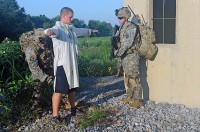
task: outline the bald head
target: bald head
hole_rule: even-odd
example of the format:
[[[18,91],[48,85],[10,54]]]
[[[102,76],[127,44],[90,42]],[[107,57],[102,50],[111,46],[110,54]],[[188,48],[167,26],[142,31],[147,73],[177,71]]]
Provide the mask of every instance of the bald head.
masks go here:
[[[61,16],[65,16],[70,13],[74,13],[72,9],[68,7],[63,7],[60,12],[60,16],[63,17]]]

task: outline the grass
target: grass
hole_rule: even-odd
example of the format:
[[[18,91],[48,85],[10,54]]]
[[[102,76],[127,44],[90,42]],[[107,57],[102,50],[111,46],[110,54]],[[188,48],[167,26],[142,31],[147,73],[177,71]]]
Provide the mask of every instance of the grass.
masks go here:
[[[95,106],[91,107],[85,115],[83,115],[79,123],[79,126],[81,130],[82,130],[88,127],[89,126],[93,125],[97,123],[101,123],[103,120],[104,119],[109,115],[109,111],[105,108],[101,107],[97,108],[99,107],[93,107]]]
[[[79,75],[83,77],[90,76],[107,76],[112,75],[116,73],[116,67],[117,61],[115,60],[111,61],[109,58],[110,52],[110,37],[95,37],[91,38],[79,38],[79,56],[78,60],[79,66]]]

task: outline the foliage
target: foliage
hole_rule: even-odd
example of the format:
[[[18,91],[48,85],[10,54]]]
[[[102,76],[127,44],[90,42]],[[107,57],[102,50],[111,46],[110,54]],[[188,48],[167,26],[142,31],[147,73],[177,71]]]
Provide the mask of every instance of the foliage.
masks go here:
[[[15,109],[16,104],[18,95],[22,94],[24,91],[26,94],[28,88],[32,82],[32,81],[29,76],[28,78],[28,73],[27,66],[25,62],[24,55],[22,52],[18,43],[14,41],[10,41],[9,39],[5,39],[0,45],[0,70],[1,68],[0,77],[0,105],[1,115],[0,117],[6,119],[1,121],[4,122],[7,118],[11,118],[12,114]]]
[[[32,91],[31,87],[32,81],[30,77],[26,76],[25,79],[21,80],[16,80],[6,83],[0,85],[1,86],[0,89],[1,93],[0,98],[0,107],[1,111],[0,114],[1,124],[9,124],[14,123],[17,117],[19,118],[19,115],[21,115],[20,111],[22,107],[24,107],[28,105],[30,105],[30,98],[32,97],[31,92]]]
[[[31,22],[32,22],[34,26],[32,27],[37,28],[46,28],[44,29],[51,27],[51,20],[44,15],[39,15],[41,16],[32,16],[31,18]]]
[[[80,20],[76,18],[74,18],[72,22],[75,27],[80,28],[86,28],[86,25],[84,21],[82,20]]]
[[[33,111],[31,108],[33,104],[33,92],[35,84],[35,83],[30,76],[26,76],[25,79],[21,80],[17,80],[2,84],[0,82],[0,93],[1,91],[0,98],[0,124],[7,126],[11,125],[17,127],[15,126],[20,125],[25,122],[37,118],[38,113],[40,112],[42,108],[46,107],[50,107],[50,103],[53,87],[46,83],[44,85],[44,90],[43,88],[41,103],[40,107],[39,107]]]
[[[99,107],[91,107],[86,114],[82,116],[80,123],[79,121],[79,126],[81,129],[82,130],[89,126],[90,126],[96,123],[100,123],[104,118],[106,118],[109,113],[110,112],[106,109],[102,107],[98,108]]]
[[[96,20],[89,20],[88,25],[89,28],[92,29],[98,29],[99,33],[98,34],[94,34],[94,36],[100,36],[98,37],[103,36],[111,36],[113,31],[112,25],[109,23],[103,22]]]
[[[54,26],[56,21],[60,20],[60,18],[61,17],[57,16],[51,19],[47,18],[45,15],[33,16],[30,15],[25,13],[25,9],[20,7],[16,1],[17,0],[0,0],[0,30],[1,37],[0,35],[0,42],[4,40],[6,38],[8,38],[12,40],[17,41],[22,33],[33,30],[33,28],[48,28]],[[98,29],[99,31],[99,33],[95,33],[91,35],[94,36],[99,36],[97,37],[104,36],[111,36],[111,35],[113,31],[112,25],[109,23],[103,22],[96,20],[90,20],[87,26],[84,21],[76,18],[74,18],[73,22],[74,26],[79,28],[83,28],[87,27],[93,29]]]
[[[30,108],[33,102],[31,101],[33,97],[32,96],[33,89],[34,83],[30,76],[30,72],[28,69],[27,63],[25,61],[25,57],[20,48],[20,46],[17,42],[13,41],[8,40],[10,39],[6,39],[1,43],[0,44],[0,94],[0,124],[8,125],[9,124],[14,123],[14,124],[19,121],[24,121],[19,119],[24,118],[29,118],[30,112]],[[50,86],[45,86],[43,99],[45,103],[50,100],[50,97],[52,92]]]
[[[11,39],[12,40],[18,40],[19,36],[19,35],[28,30],[32,28],[32,24],[29,20],[28,22],[27,14],[26,16],[24,8],[20,8],[17,3],[16,0],[0,0],[0,18],[1,16],[0,25],[0,42],[6,38],[7,37]]]
[[[59,21],[60,20],[60,16],[59,15],[51,19],[51,27],[55,25],[56,21]]]
[[[105,76],[112,75],[115,73],[115,69],[117,61],[115,60],[113,61],[109,60],[109,54],[110,50],[109,37],[100,37],[94,38],[94,37],[89,39],[83,38],[79,39],[79,57],[78,61],[79,65],[79,75],[83,77],[88,76]]]
[[[21,50],[20,46],[17,42],[13,41],[8,40],[10,39],[5,39],[0,45],[0,69],[3,69],[0,72],[0,79],[5,82],[8,82],[9,80],[13,81],[19,79],[24,79],[24,77],[27,73],[28,71],[27,67],[27,63],[25,61],[25,57]]]

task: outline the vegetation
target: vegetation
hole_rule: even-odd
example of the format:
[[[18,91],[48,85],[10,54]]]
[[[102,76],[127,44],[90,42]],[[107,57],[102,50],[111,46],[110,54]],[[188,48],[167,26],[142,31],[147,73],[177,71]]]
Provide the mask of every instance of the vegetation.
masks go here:
[[[79,72],[80,76],[84,77],[89,76],[104,76],[113,75],[115,71],[116,63],[117,63],[116,60],[111,61],[110,59],[109,61],[110,43],[109,37],[93,37],[89,39],[85,38],[83,38],[79,39],[79,61],[78,59],[79,65]]]
[[[0,30],[0,42],[4,40],[6,37],[11,39],[12,40],[17,40],[22,33],[29,30],[33,27],[31,22],[30,21],[30,16],[25,14],[25,12],[24,8],[20,8],[16,2],[15,0],[0,0]]]
[[[32,99],[33,99],[32,95],[34,84],[33,86],[34,83],[30,76],[30,72],[28,68],[28,66],[25,60],[25,57],[21,50],[20,46],[17,42],[13,41],[8,40],[10,39],[6,39],[1,43],[0,44],[0,95],[0,124],[5,124],[3,125],[11,124],[15,124],[24,121],[29,118],[33,118],[34,114],[31,115],[33,116],[27,116],[31,114],[30,108],[32,105]],[[46,86],[44,90],[45,97],[43,99],[44,103],[50,101],[50,97],[49,93],[52,91],[49,85],[47,83]],[[20,119],[24,119],[25,120],[20,120]]]
[[[87,112],[86,114],[82,116],[80,122],[79,121],[79,126],[81,129],[82,130],[89,126],[90,126],[96,123],[101,123],[110,113],[106,108],[100,107],[101,108],[95,107],[91,107]]]
[[[18,42],[9,40],[10,39],[5,39],[0,45],[0,105],[0,125],[18,124],[19,125],[25,121],[29,120],[34,119],[42,107],[46,107],[46,104],[50,105],[52,92],[53,89],[51,85],[45,84],[45,88],[43,92],[43,102],[41,108],[35,111],[35,115],[30,109],[33,103],[32,100],[33,99],[32,94],[35,84],[30,76],[31,74],[28,68],[27,62],[25,61],[25,57],[23,52],[21,51],[20,46]],[[79,38],[79,56],[78,60],[79,64],[79,75],[83,77],[94,76],[106,76],[115,74],[116,60],[111,61],[109,60],[110,42],[110,37],[93,37],[91,38]],[[93,111],[96,116],[102,116],[103,113],[97,111]],[[82,123],[81,127],[86,127],[89,123],[84,124]]]
[[[25,9],[18,6],[16,0],[0,0],[0,30],[1,37],[0,35],[0,42],[2,42],[6,37],[12,40],[13,40],[17,41],[20,35],[25,32],[33,30],[33,28],[47,28],[52,27],[55,23],[55,22],[59,20],[61,18],[58,16],[53,17],[55,18],[50,19],[44,15],[35,16],[31,16],[28,14],[26,14]],[[85,28],[85,27],[93,29],[98,29],[100,32],[97,34],[92,34],[95,36],[111,36],[111,35],[113,31],[112,25],[109,23],[94,20],[90,20],[87,26],[83,20],[80,20],[76,18],[74,18],[73,23],[75,27],[81,28]]]
[[[0,35],[1,33],[0,40],[0,127],[3,125],[12,125],[16,124],[20,125],[24,121],[30,120],[36,117],[30,109],[33,103],[32,100],[32,93],[35,86],[35,82],[31,78],[31,74],[26,63],[24,54],[21,50],[19,43],[17,42],[20,35],[27,31],[33,30],[33,28],[47,28],[53,26],[58,19],[59,21],[59,15],[52,19],[47,18],[45,15],[35,16],[31,16],[25,13],[25,9],[18,6],[16,0],[0,0]],[[83,28],[88,27],[86,28],[97,29],[100,31],[99,34],[93,34],[93,36],[97,36],[99,37],[85,38],[79,38],[79,56],[78,60],[79,64],[79,75],[83,77],[90,76],[104,76],[113,75],[115,71],[116,61],[117,60],[109,61],[110,41],[110,37],[101,37],[104,36],[111,36],[112,32],[112,27],[110,23],[102,22],[94,20],[89,21],[88,25],[85,24],[83,20],[80,20],[75,18],[73,23],[76,27]],[[43,84],[45,88],[43,92],[43,104],[47,104],[51,97],[53,87],[47,84]],[[98,115],[102,115],[96,111],[92,111]],[[82,127],[88,126],[86,124],[82,124]],[[45,105],[40,106],[45,108]]]

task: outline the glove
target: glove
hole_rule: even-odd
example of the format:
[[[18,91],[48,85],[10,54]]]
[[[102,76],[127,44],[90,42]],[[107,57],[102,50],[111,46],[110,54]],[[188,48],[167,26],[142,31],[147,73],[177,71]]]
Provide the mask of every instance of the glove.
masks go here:
[[[46,79],[46,80],[49,84],[53,84],[54,78],[52,76],[48,76]]]

